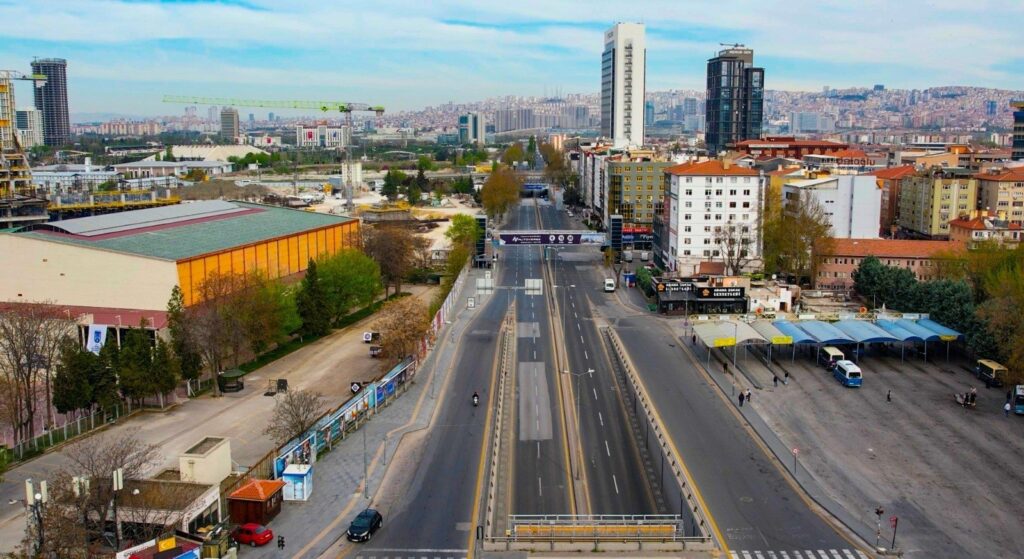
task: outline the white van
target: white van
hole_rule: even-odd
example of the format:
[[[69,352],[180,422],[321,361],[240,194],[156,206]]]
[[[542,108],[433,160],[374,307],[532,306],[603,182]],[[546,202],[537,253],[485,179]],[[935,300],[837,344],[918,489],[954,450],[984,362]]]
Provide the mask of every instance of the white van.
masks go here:
[[[606,278],[604,281],[604,292],[614,292],[616,288],[616,281],[611,278]]]
[[[838,360],[833,370],[833,374],[837,381],[847,387],[858,387],[862,386],[862,372],[856,364],[848,360]]]

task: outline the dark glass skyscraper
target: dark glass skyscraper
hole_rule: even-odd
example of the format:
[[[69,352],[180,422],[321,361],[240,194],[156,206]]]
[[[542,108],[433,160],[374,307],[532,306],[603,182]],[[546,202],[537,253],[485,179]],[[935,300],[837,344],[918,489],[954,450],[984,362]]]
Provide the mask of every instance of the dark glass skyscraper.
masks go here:
[[[42,74],[46,76],[46,83],[41,87],[34,88],[34,100],[35,108],[41,112],[43,124],[43,131],[44,143],[49,146],[61,146],[70,142],[70,125],[67,90],[66,70],[67,64],[66,59],[47,58],[45,59],[35,59],[31,64],[33,74]]]
[[[736,46],[719,52],[718,56],[709,60],[707,69],[706,132],[705,140],[709,154],[714,155],[741,140],[759,138],[762,130],[764,81],[764,68],[753,67],[753,49]]]
[[[1014,101],[1011,104],[1014,109],[1013,116],[1014,120],[1012,142],[1012,152],[1011,159],[1017,161],[1024,161],[1024,101]]]

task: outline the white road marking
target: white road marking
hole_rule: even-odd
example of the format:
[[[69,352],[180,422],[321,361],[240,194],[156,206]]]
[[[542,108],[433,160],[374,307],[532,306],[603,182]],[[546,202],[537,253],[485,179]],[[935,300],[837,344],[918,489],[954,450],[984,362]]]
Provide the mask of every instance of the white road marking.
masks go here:
[[[539,496],[542,496],[542,484],[541,479],[542,478],[538,477],[538,490]]]
[[[608,443],[606,439],[604,442],[606,449],[606,453],[610,458],[610,448]]]
[[[603,418],[601,412],[598,412],[599,421],[601,426],[603,427]]]
[[[589,356],[586,350],[584,350],[585,359],[589,360]]]
[[[536,350],[534,348],[533,353],[533,358],[535,361],[537,357],[536,353]]]
[[[574,310],[574,318],[578,320],[578,316],[576,312]]]
[[[619,489],[618,487],[616,478],[614,474],[613,475],[613,482],[616,494],[619,494]]]
[[[584,339],[582,335],[580,335],[581,343],[585,343]]]
[[[540,446],[540,441],[537,441],[537,455],[538,461],[540,458],[541,451]]]
[[[598,398],[597,395],[596,388],[592,388],[595,400],[599,399]]]

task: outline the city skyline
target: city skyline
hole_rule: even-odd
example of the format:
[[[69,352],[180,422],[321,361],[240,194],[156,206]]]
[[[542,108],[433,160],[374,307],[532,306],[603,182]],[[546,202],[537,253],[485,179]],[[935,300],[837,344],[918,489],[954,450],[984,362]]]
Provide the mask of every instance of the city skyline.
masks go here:
[[[138,115],[171,114],[178,110],[159,101],[166,94],[282,99],[331,99],[384,104],[391,112],[500,95],[540,95],[553,90],[599,92],[601,33],[617,21],[644,23],[647,30],[648,90],[703,89],[705,62],[719,50],[719,42],[740,42],[758,51],[758,64],[769,70],[766,89],[808,91],[883,83],[890,88],[921,88],[949,85],[1015,88],[1014,76],[1024,70],[1024,59],[1014,49],[1012,22],[1024,15],[1024,5],[1003,1],[988,2],[981,7],[942,2],[925,6],[788,4],[724,11],[714,3],[647,2],[640,6],[597,2],[582,8],[571,2],[526,1],[507,5],[485,6],[451,0],[426,4],[390,0],[356,8],[297,2],[284,7],[262,0],[243,2],[110,2],[0,3],[0,16],[19,23],[0,30],[7,47],[0,56],[2,68],[27,70],[34,56],[67,58],[70,112],[114,112]],[[19,88],[19,105],[27,105],[27,91]]]

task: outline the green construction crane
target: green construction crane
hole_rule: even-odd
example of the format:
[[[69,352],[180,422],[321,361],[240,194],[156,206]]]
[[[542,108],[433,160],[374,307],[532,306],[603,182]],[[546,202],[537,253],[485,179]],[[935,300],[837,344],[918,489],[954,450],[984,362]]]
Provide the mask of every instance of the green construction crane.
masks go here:
[[[324,112],[336,111],[344,114],[351,125],[351,113],[357,111],[374,112],[379,120],[385,111],[384,106],[374,106],[363,103],[328,101],[263,100],[182,96],[165,95],[162,101],[166,103],[176,103],[194,105],[206,105],[252,107],[284,109],[295,109],[318,110]]]

